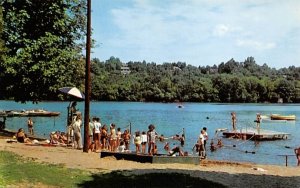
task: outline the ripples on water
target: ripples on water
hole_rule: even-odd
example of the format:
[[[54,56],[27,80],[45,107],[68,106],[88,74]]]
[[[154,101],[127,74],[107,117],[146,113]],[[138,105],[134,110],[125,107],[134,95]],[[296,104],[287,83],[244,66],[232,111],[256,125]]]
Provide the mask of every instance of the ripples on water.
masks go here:
[[[119,127],[124,128],[131,124],[133,132],[137,130],[142,131],[146,131],[149,124],[156,124],[156,130],[159,134],[163,134],[167,137],[182,133],[184,127],[187,141],[183,149],[192,154],[192,148],[198,137],[202,128],[207,127],[210,139],[215,138],[215,130],[219,128],[231,128],[231,119],[230,112],[235,111],[237,114],[237,128],[255,127],[254,120],[258,112],[264,115],[268,115],[272,113],[287,115],[294,114],[299,118],[300,114],[299,110],[300,105],[292,104],[287,105],[269,104],[226,104],[204,103],[184,103],[184,108],[177,108],[176,103],[144,103],[122,102],[92,102],[90,115],[101,117],[103,124],[115,123]],[[223,142],[226,146],[214,152],[208,151],[208,158],[232,161],[242,161],[259,163],[264,164],[270,164],[285,165],[285,158],[277,155],[289,154],[293,155],[293,148],[300,146],[300,134],[299,121],[285,122],[263,121],[260,128],[276,131],[290,133],[290,137],[286,140],[268,141],[261,142],[256,146],[252,140],[246,142],[239,140],[222,138]],[[10,101],[0,101],[0,110],[42,109],[61,112],[61,115],[57,117],[33,117],[35,133],[40,136],[48,137],[49,133],[56,130],[65,131],[68,102],[43,102],[36,104],[29,103],[23,104],[17,103]],[[16,130],[22,126],[27,131],[27,117],[16,117],[12,118],[7,118],[7,129]],[[288,162],[288,166],[296,166],[296,157],[291,156]],[[80,102],[77,106],[82,113],[84,112],[84,103]],[[163,142],[157,145],[162,153]],[[171,142],[171,146],[179,143],[175,142]],[[134,149],[133,144],[130,148]],[[209,146],[210,140],[207,145]]]

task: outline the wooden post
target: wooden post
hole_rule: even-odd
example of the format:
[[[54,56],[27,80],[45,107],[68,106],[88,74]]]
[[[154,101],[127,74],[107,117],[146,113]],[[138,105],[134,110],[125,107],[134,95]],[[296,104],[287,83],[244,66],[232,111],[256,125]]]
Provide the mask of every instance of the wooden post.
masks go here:
[[[131,123],[130,121],[129,127],[130,135],[132,135]]]
[[[91,85],[90,66],[90,58],[91,38],[91,0],[87,0],[87,28],[86,47],[86,62],[85,81],[85,102],[84,121],[84,141],[83,150],[84,152],[88,152],[89,144],[90,146],[89,127],[89,122],[90,102]]]

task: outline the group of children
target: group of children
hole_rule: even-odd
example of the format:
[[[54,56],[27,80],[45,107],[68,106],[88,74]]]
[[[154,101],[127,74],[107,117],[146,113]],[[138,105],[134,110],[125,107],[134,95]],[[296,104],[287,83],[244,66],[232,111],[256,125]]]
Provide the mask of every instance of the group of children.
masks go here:
[[[120,128],[116,128],[116,125],[113,123],[108,126],[104,124],[103,127],[100,122],[100,118],[94,117],[90,123],[90,138],[93,142],[91,144],[89,148],[91,151],[98,152],[101,150],[105,150],[113,152],[125,152],[130,151],[130,141],[132,140],[135,147],[135,152],[138,154],[144,154],[153,155],[157,154],[158,149],[156,141],[164,141],[167,139],[163,135],[159,136],[155,129],[155,127],[152,123],[148,127],[148,131],[136,131],[132,136],[129,129],[125,129],[123,133]],[[184,143],[184,137],[179,137],[181,136],[177,135],[171,138],[175,140],[179,140],[183,146]],[[168,152],[175,153],[172,149],[171,150],[167,150]]]

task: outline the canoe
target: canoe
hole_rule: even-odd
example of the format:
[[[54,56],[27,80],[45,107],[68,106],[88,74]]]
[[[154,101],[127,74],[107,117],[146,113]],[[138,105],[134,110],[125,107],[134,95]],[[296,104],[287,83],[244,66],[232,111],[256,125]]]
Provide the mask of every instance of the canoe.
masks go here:
[[[272,114],[271,116],[271,120],[283,120],[292,121],[296,120],[296,116],[294,115],[286,115]]]

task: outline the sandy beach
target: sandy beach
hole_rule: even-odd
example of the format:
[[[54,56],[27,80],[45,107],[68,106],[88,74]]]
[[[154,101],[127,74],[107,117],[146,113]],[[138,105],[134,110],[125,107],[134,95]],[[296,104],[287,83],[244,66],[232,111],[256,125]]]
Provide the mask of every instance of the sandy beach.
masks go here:
[[[51,147],[27,145],[20,143],[7,143],[5,137],[0,140],[0,150],[10,151],[22,156],[22,157],[31,159],[38,162],[44,162],[63,165],[68,168],[77,168],[87,170],[94,173],[101,172],[110,172],[116,170],[122,171],[126,169],[126,173],[141,174],[153,172],[162,172],[164,173],[173,172],[189,174],[194,177],[200,177],[212,181],[217,182],[229,187],[300,187],[300,167],[291,167],[267,165],[260,165],[248,163],[241,163],[221,161],[203,160],[200,165],[178,164],[157,164],[143,163],[121,160],[117,160],[112,157],[102,158],[99,157],[99,153],[85,153],[80,150],[76,150],[71,148],[61,147]]]

